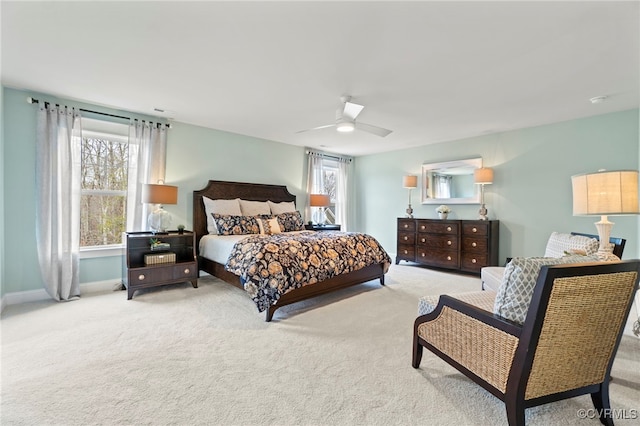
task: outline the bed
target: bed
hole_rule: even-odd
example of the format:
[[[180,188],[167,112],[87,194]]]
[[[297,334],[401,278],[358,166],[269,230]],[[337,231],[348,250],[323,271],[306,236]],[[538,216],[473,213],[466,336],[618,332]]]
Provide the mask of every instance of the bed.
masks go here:
[[[296,197],[287,190],[286,186],[210,180],[204,189],[193,191],[193,225],[196,236],[196,246],[199,271],[204,271],[228,283],[245,290],[242,278],[226,269],[222,256],[211,256],[205,247],[210,234],[210,230],[204,205],[205,197],[211,200],[230,200],[237,199],[252,201],[270,201],[274,203],[295,203]],[[378,262],[347,273],[343,273],[312,283],[303,283],[301,287],[288,289],[275,300],[271,301],[268,307],[257,308],[266,312],[266,322],[271,321],[276,310],[283,306],[343,288],[376,279],[380,279],[380,284],[384,286],[384,275],[390,266],[390,259],[384,250],[380,247],[383,254]],[[318,234],[318,231],[301,231],[300,234]],[[324,239],[334,232],[321,231]],[[374,241],[373,237],[362,234],[358,234]],[[231,243],[227,242],[227,251]]]

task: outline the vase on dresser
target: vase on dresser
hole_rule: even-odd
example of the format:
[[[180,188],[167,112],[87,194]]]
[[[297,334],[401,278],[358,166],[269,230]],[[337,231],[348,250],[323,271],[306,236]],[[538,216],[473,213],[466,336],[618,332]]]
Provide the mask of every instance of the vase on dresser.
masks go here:
[[[446,220],[448,216],[448,213],[438,213],[439,219],[444,220]]]

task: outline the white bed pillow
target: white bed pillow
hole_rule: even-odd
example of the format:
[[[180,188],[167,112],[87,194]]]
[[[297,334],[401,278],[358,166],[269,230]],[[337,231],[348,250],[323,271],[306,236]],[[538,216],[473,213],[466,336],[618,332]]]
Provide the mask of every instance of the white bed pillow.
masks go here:
[[[271,214],[271,210],[267,201],[253,201],[240,199],[239,202],[242,215],[247,216],[267,215]]]
[[[211,199],[205,196],[202,196],[203,202],[207,219],[207,230],[209,234],[218,234],[218,230],[214,219],[213,214],[240,216],[242,215],[239,202],[239,199]]]
[[[296,210],[295,204],[293,201],[276,203],[268,200],[268,202],[270,209],[270,213],[274,215],[285,213],[295,212]]]
[[[544,257],[550,257],[557,258],[565,256],[567,253],[574,254],[593,255],[598,249],[599,243],[597,239],[584,236],[567,234],[565,233],[552,232],[546,247]]]

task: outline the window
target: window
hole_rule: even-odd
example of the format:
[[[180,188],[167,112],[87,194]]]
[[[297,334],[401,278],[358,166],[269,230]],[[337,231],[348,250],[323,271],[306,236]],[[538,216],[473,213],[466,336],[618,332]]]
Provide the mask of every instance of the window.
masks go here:
[[[128,125],[83,118],[82,123],[80,235],[80,248],[113,246],[122,244],[122,233],[126,227],[127,198],[129,158]]]
[[[327,223],[336,224],[336,197],[338,173],[338,166],[337,161],[324,158],[322,161],[322,177],[324,193],[329,195],[330,199],[330,206],[325,208],[324,211]]]

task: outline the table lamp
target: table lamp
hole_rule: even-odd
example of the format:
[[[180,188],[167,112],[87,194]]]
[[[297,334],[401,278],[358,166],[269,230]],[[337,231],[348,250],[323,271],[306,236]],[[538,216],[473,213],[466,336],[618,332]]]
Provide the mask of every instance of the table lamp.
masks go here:
[[[177,204],[177,195],[178,191],[176,186],[160,184],[143,184],[142,189],[142,203],[157,204],[157,208],[148,215],[148,225],[154,233],[165,232],[171,223],[171,215],[163,209],[162,204]]]
[[[417,176],[413,175],[408,175],[403,177],[403,187],[407,189],[409,194],[408,197],[408,207],[406,210],[406,218],[413,218],[413,210],[411,204],[411,190],[417,188]]]
[[[481,167],[474,170],[474,184],[480,185],[481,193],[481,206],[479,210],[479,220],[488,220],[486,205],[484,201],[484,186],[493,183],[493,170],[490,168]]]
[[[323,223],[327,221],[324,212],[324,208],[330,205],[330,199],[329,195],[325,194],[310,194],[310,204],[309,202],[310,207],[317,207],[324,214],[321,216],[325,216]]]
[[[600,221],[595,223],[599,237],[599,254],[610,253],[610,240],[611,230],[614,223],[608,220],[608,215],[624,215],[640,213],[638,198],[638,171],[630,170],[623,170],[613,171],[599,170],[598,172],[572,176],[573,204],[573,215],[601,215]]]

